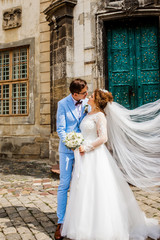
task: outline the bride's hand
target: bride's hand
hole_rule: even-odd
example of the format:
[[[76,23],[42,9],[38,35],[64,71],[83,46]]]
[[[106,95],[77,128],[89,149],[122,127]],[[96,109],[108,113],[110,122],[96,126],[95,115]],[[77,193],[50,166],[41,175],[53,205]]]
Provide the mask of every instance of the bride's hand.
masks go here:
[[[81,155],[84,155],[85,152],[84,147],[82,144],[79,148],[79,151]]]

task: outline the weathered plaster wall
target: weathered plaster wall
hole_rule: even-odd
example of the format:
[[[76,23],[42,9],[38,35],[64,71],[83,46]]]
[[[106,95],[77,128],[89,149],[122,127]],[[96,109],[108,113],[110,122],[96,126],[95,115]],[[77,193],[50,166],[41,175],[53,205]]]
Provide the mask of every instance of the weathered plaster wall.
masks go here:
[[[31,38],[34,42],[34,50],[32,62],[30,65],[30,72],[34,69],[33,76],[34,76],[30,83],[33,87],[32,97],[33,101],[31,105],[28,118],[30,118],[31,112],[33,112],[32,121],[30,121],[25,117],[0,117],[0,157],[27,158],[37,159],[38,158],[48,158],[49,154],[50,119],[50,43],[50,38],[49,27],[44,17],[43,10],[51,2],[44,0],[5,0],[0,0],[0,48],[3,48],[3,45],[22,42]],[[3,30],[2,25],[3,11],[20,5],[22,9],[22,27],[7,30]]]
[[[39,17],[40,7],[39,0],[33,0],[35,1],[30,0],[24,1],[26,0],[0,0],[0,23],[1,21],[0,28],[0,33],[1,37],[0,42],[4,43],[12,42],[27,38],[34,37],[38,40],[39,32],[38,30],[39,26]],[[10,8],[19,7],[17,6],[22,6],[22,26],[19,28],[7,30],[6,31],[2,30],[2,25],[3,11],[8,9]]]
[[[87,1],[83,0],[79,0],[77,5],[75,6],[74,11],[74,76],[76,77],[80,77],[86,79],[89,85],[89,90],[91,91],[97,87],[98,85],[98,78],[96,66],[96,40],[95,42],[96,34],[96,22],[95,20],[96,16],[95,15],[97,11],[98,7],[100,1],[94,0],[89,0]]]

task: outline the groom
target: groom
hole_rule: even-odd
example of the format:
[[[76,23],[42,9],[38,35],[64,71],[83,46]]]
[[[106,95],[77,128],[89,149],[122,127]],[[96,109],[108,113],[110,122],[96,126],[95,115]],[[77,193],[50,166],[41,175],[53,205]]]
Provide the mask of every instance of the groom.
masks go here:
[[[62,239],[61,234],[61,225],[62,225],[66,209],[67,199],[67,194],[70,184],[71,177],[72,173],[72,168],[74,161],[74,155],[73,151],[69,149],[64,145],[63,141],[65,140],[66,134],[73,131],[80,132],[79,126],[86,113],[85,112],[86,105],[88,101],[86,97],[88,94],[88,90],[87,81],[80,79],[76,79],[71,82],[70,87],[69,87],[71,94],[66,97],[58,102],[57,119],[57,132],[60,139],[59,148],[60,175],[60,183],[58,188],[57,201],[57,211],[58,223],[57,228],[55,234],[55,239],[58,240]]]

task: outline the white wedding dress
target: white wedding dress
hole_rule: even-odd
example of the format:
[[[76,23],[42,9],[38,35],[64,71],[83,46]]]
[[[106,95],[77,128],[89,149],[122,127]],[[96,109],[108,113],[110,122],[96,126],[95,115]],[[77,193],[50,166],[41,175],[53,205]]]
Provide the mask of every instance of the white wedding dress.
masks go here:
[[[81,157],[78,150],[75,151],[75,162],[71,184],[70,190],[70,194],[66,211],[62,232],[62,236],[66,236],[71,239],[80,240],[144,240],[149,236],[154,239],[158,239],[160,236],[160,227],[155,219],[147,219],[139,207],[134,196],[112,156],[104,144],[107,140],[106,116],[100,112],[95,114],[86,116],[81,123],[80,128],[85,140],[84,143],[86,153]]]

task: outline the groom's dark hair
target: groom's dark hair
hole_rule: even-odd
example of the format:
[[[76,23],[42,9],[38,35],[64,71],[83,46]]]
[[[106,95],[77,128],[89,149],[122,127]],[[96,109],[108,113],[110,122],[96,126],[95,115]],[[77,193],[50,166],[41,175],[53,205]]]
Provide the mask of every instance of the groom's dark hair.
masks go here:
[[[70,84],[70,85],[69,89],[72,94],[76,93],[80,93],[83,88],[87,85],[87,82],[85,80],[81,79],[77,79],[73,80]]]

